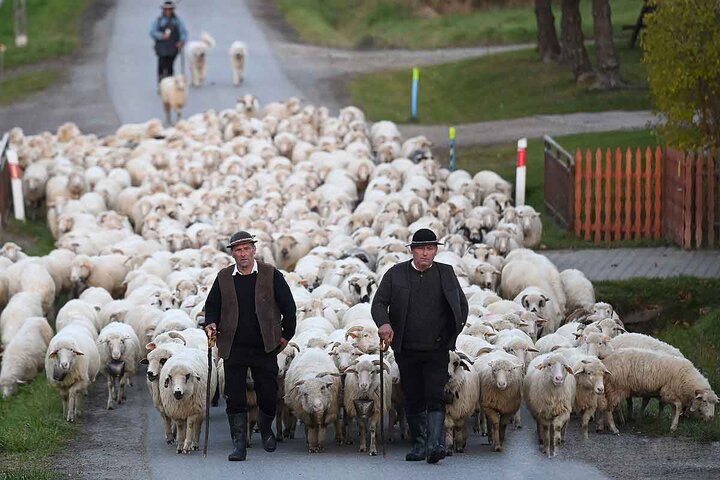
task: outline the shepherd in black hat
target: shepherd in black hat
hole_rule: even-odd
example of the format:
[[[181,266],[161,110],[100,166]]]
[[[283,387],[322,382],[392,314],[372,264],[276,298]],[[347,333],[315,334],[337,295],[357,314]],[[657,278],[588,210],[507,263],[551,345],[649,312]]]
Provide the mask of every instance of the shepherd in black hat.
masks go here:
[[[166,1],[160,5],[162,13],[152,24],[150,30],[150,35],[155,42],[155,51],[158,57],[158,84],[163,78],[174,75],[174,62],[176,57],[183,47],[187,40],[188,33],[182,21],[175,14],[176,4],[171,1]]]
[[[413,449],[406,456],[406,461],[420,461],[426,459],[428,463],[436,463],[445,456],[444,443],[444,424],[445,412],[444,389],[448,379],[449,350],[455,350],[455,342],[466,321],[468,313],[468,303],[452,267],[446,264],[434,262],[440,243],[433,231],[424,228],[415,232],[409,245],[413,259],[397,264],[385,273],[373,300],[371,310],[381,341],[381,348],[386,349],[392,345],[400,371],[406,411]]]
[[[289,287],[282,274],[274,266],[255,260],[257,239],[248,232],[240,231],[232,235],[227,245],[236,263],[221,270],[212,286],[205,304],[205,329],[209,338],[216,338],[219,356],[224,359],[226,407],[234,449],[229,457],[229,461],[241,461],[246,459],[246,434],[248,426],[248,413],[246,393],[248,367],[251,372],[260,412],[258,424],[264,449],[270,453],[276,449],[276,439],[272,430],[272,422],[275,417],[278,391],[277,378],[278,373],[277,354],[285,348],[295,332],[296,322],[296,307]]]

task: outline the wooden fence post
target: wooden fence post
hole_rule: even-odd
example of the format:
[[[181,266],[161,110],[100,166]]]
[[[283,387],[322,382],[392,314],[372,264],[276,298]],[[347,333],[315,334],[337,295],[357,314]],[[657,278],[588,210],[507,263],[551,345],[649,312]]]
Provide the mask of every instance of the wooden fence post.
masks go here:
[[[594,229],[594,241],[596,244],[601,242],[601,233],[602,221],[601,217],[602,213],[602,151],[598,146],[595,156],[596,163],[595,172],[595,206]]]
[[[618,147],[615,152],[615,170],[614,174],[615,190],[615,214],[614,235],[613,239],[616,241],[620,240],[621,236],[622,220],[622,174],[621,170],[622,166],[622,153],[620,148]]]
[[[659,146],[655,151],[654,187],[655,188],[654,207],[654,220],[653,237],[655,240],[659,240],[661,235],[661,224],[662,200],[661,196],[662,188],[662,152]]]
[[[605,179],[605,203],[603,223],[604,241],[608,243],[611,243],[612,227],[612,211],[611,206],[612,192],[611,190],[613,177],[612,176],[612,156],[610,148],[606,149],[606,163],[604,181]]]
[[[700,154],[697,158],[695,176],[695,203],[694,207],[695,215],[695,247],[698,248],[702,247],[703,239],[703,211],[704,189],[703,187],[704,155]]]
[[[715,156],[711,155],[708,157],[707,174],[707,200],[708,210],[707,214],[708,230],[708,247],[712,249],[715,245],[715,231],[714,233],[715,225],[715,176],[715,163],[718,162],[718,152],[715,152]]]
[[[635,164],[636,164],[634,176],[635,180],[635,197],[634,204],[635,210],[634,239],[636,240],[641,237],[642,227],[642,214],[641,191],[642,169],[642,154],[640,148],[638,147],[635,153]]]
[[[625,229],[623,238],[626,240],[630,240],[632,233],[632,215],[631,217],[632,209],[632,194],[631,196],[632,188],[632,154],[629,147],[626,151],[625,180],[625,216],[624,221]]]
[[[645,171],[643,175],[643,179],[645,183],[645,218],[643,230],[644,230],[643,235],[646,239],[652,236],[651,228],[652,210],[652,172],[652,153],[649,146],[645,149]]]
[[[592,188],[591,178],[592,174],[592,153],[588,148],[586,151],[585,174],[585,211],[584,234],[584,239],[588,242],[591,238],[591,226]]]
[[[684,184],[683,201],[683,235],[682,248],[689,249],[692,245],[692,197],[693,175],[693,160],[685,153],[683,160],[686,167],[685,170],[685,176],[683,179]]]

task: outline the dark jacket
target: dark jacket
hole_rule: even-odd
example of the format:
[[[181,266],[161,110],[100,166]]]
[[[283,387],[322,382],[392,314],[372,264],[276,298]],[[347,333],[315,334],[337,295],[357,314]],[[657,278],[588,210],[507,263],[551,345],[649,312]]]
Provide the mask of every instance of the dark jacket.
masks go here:
[[[150,34],[155,41],[155,51],[158,56],[165,57],[172,57],[178,54],[177,42],[185,43],[187,39],[187,31],[182,21],[174,15],[168,17],[161,14],[151,25]],[[163,34],[166,29],[170,29],[170,35],[168,39],[163,39]]]
[[[396,265],[386,272],[374,297],[371,308],[372,317],[378,327],[389,322],[394,332],[392,347],[395,352],[402,352],[403,336],[410,297],[410,278],[411,260]],[[454,350],[456,338],[461,331],[467,319],[468,313],[468,304],[465,295],[460,286],[452,266],[442,263],[434,262],[440,273],[443,292],[452,312],[454,322],[453,329],[446,345],[448,350]]]
[[[257,261],[258,270],[255,288],[255,310],[261,333],[265,352],[270,353],[278,349],[281,337],[289,340],[295,334],[296,320],[296,307],[289,287],[278,270],[274,266]],[[232,273],[236,266],[232,265],[221,270],[208,295],[205,307],[205,325],[215,323],[217,327],[217,344],[219,356],[225,360],[229,358],[238,324],[239,310],[243,306],[238,304]]]

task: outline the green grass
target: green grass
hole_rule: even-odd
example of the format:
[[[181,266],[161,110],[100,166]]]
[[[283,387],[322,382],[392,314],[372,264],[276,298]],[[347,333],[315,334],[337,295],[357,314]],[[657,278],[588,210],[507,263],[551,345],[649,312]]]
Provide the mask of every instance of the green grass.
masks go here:
[[[57,392],[48,385],[42,373],[38,378],[30,384],[21,387],[18,394],[7,400],[0,399],[0,480],[9,479],[54,479],[60,477],[52,472],[50,457],[59,451],[76,430],[76,426],[65,421],[62,416],[62,402]]]
[[[43,212],[32,212],[26,211],[26,217],[33,213],[39,217],[35,219],[30,219],[25,222],[18,221],[11,217],[8,221],[4,229],[0,232],[0,244],[10,241],[14,242],[21,246],[26,254],[33,256],[42,256],[47,254],[54,249],[54,241],[45,221]]]
[[[400,48],[421,49],[478,45],[524,43],[536,41],[536,21],[531,0],[524,6],[505,8],[490,8],[466,14],[449,14],[434,18],[421,18],[408,0],[276,0],[287,22],[305,42],[327,46],[347,48],[367,47],[378,48]],[[631,0],[610,0],[615,31],[620,34],[623,25],[635,23],[640,9],[638,2]],[[581,10],[586,38],[592,38],[591,2],[581,2]],[[556,3],[554,10],[558,32],[561,17],[560,8]]]
[[[544,156],[542,139],[530,139],[528,144],[526,196],[526,203],[532,206],[541,213],[543,222],[543,235],[541,248],[582,248],[642,246],[655,246],[668,244],[667,242],[647,240],[637,241],[624,241],[598,244],[575,237],[573,233],[563,229],[556,224],[544,208]],[[466,170],[473,175],[480,170],[493,170],[507,180],[514,184],[515,180],[516,154],[516,143],[491,146],[459,147],[457,155],[457,168]],[[657,146],[657,140],[652,131],[646,130],[584,134],[556,137],[556,141],[573,155],[578,147],[584,150],[590,148],[621,148],[653,147]],[[436,152],[436,158],[447,164],[447,151],[443,149]]]
[[[619,48],[622,78],[633,88],[604,91],[590,90],[587,85],[576,83],[570,70],[553,63],[545,64],[539,61],[534,50],[506,53],[421,68],[418,97],[418,123],[429,124],[447,123],[454,124],[516,118],[540,114],[560,114],[582,112],[599,112],[613,110],[646,110],[652,107],[644,67],[641,63],[641,51]],[[412,74],[409,70],[362,74],[350,80],[346,87],[352,104],[359,106],[374,120],[410,121],[411,81]],[[593,56],[593,47],[588,47],[589,53]]]
[[[0,85],[0,105],[7,105],[21,100],[33,94],[43,91],[55,82],[60,76],[61,72],[56,69],[45,70],[20,74],[6,77]]]
[[[36,63],[46,60],[68,55],[75,51],[80,41],[82,15],[92,0],[27,0],[27,20],[28,44],[22,48],[16,47],[14,42],[13,1],[5,0],[0,8],[0,43],[6,44],[8,48],[5,54],[5,68],[11,68],[16,66]]]
[[[624,281],[602,282],[595,283],[597,298],[613,304],[622,318],[634,312],[652,309],[659,312],[657,318],[650,322],[638,324],[626,325],[630,330],[652,335],[680,349],[683,353],[708,379],[715,392],[720,392],[720,298],[717,294],[720,290],[720,279],[704,279],[688,277],[678,277],[667,279],[636,279]],[[720,414],[711,423],[682,417],[676,435],[707,441],[720,441]],[[648,409],[651,418],[637,419],[628,425],[641,433],[655,435],[668,435],[670,425],[669,408],[661,419],[657,421],[657,404],[653,401]]]

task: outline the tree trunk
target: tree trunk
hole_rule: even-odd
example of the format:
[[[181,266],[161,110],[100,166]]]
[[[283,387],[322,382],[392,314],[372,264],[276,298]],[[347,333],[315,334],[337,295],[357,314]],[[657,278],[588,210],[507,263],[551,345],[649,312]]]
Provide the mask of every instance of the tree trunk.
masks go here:
[[[557,61],[560,57],[561,51],[557,36],[555,25],[555,18],[552,11],[552,5],[551,0],[535,0],[535,12],[537,25],[538,51],[543,62]]]
[[[592,10],[594,25],[594,31],[597,65],[597,77],[595,87],[604,90],[620,87],[622,83],[620,77],[619,70],[620,62],[614,44],[610,5],[608,0],[592,0]]]
[[[571,66],[575,78],[578,82],[587,80],[593,76],[593,70],[584,43],[584,37],[582,31],[582,22],[579,7],[579,0],[562,0],[561,41],[561,62]]]

